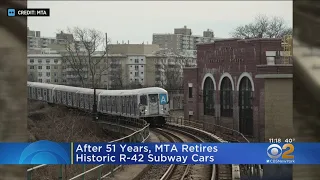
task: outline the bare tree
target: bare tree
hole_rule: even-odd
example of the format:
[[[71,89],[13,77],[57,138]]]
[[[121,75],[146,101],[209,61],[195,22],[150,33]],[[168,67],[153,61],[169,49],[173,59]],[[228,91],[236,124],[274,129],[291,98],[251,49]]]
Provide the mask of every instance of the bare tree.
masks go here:
[[[37,82],[37,78],[36,80],[34,73],[30,72],[32,73],[28,73],[28,79],[27,77],[28,81],[33,82]]]
[[[190,67],[195,66],[194,61],[194,57],[186,55],[184,55],[180,53],[169,50],[164,50],[166,51],[159,52],[156,54],[157,58],[156,67],[156,75],[158,76],[157,81],[158,81],[160,86],[167,89],[181,89],[183,85],[183,68],[186,67]]]
[[[112,59],[110,66],[110,76],[109,74],[111,89],[117,90],[115,89],[123,89],[125,85],[125,79],[123,69],[121,64],[117,62],[121,62],[119,61]]]
[[[253,22],[246,25],[241,25],[234,29],[235,30],[231,32],[232,37],[239,38],[281,38],[285,35],[292,35],[292,28],[286,26],[285,23],[284,19],[279,17],[274,17],[270,18],[265,15],[258,15]]]
[[[67,68],[71,68],[73,70],[68,72],[68,75],[74,76],[80,83],[82,87],[101,87],[101,80],[103,76],[108,76],[108,70],[109,66],[107,62],[109,46],[107,45],[110,40],[106,40],[102,33],[94,29],[82,29],[77,27],[67,30],[68,34],[64,34],[61,31],[60,38],[65,41],[61,42],[65,45],[65,49],[61,52],[63,62],[66,62]]]

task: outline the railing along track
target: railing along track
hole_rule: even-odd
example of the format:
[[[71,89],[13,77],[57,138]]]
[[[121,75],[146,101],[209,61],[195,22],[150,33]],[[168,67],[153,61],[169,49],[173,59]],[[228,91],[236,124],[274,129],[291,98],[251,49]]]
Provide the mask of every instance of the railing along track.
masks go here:
[[[124,137],[115,140],[110,142],[110,143],[121,142],[131,143],[144,142],[149,138],[149,125],[145,120],[139,119],[134,120],[130,119],[130,122],[126,122],[125,117],[120,120],[119,119],[111,121],[111,124],[114,123],[118,123],[119,127],[119,129],[124,127],[128,124],[137,126],[139,129],[132,133]],[[104,164],[102,164],[94,167],[88,170],[85,169],[86,165],[82,165],[83,167],[83,172],[77,175],[70,178],[64,178],[64,177],[63,173],[67,173],[63,171],[63,166],[66,166],[64,165],[57,165],[55,166],[60,166],[57,174],[59,180],[60,179],[64,179],[73,180],[78,179],[85,176],[90,173],[93,173],[94,171],[98,171],[95,176],[99,180],[107,177],[113,174],[117,170],[122,168],[122,165]],[[31,180],[33,179],[32,175],[33,173],[32,172],[41,168],[45,168],[49,165],[43,164],[43,165],[39,165],[28,169],[27,172],[27,180]],[[110,125],[110,122],[109,122],[100,121],[96,123],[102,124],[106,124]],[[126,129],[129,131],[133,131],[136,130],[128,127],[127,127]],[[107,169],[107,173],[103,173],[103,169]],[[125,126],[123,126],[119,125],[121,124]]]

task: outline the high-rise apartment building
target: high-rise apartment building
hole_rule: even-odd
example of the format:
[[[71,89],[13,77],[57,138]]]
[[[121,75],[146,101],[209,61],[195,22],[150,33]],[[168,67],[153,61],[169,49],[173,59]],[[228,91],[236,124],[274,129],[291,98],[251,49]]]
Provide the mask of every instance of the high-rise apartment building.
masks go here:
[[[176,52],[181,52],[191,50],[196,50],[196,45],[200,43],[214,42],[214,34],[212,30],[207,30],[203,32],[203,36],[199,36],[195,35],[192,34],[192,30],[185,26],[182,28],[175,28],[174,30],[174,34],[170,34],[156,33],[153,34],[153,39],[152,44],[156,44],[160,46],[160,48],[166,49],[170,49]]]
[[[28,38],[27,47],[29,51],[29,49],[38,48],[47,48],[49,44],[57,43],[55,38],[51,38],[45,37],[47,38],[41,37],[41,32],[39,31],[33,31],[28,28],[28,33],[27,40]]]

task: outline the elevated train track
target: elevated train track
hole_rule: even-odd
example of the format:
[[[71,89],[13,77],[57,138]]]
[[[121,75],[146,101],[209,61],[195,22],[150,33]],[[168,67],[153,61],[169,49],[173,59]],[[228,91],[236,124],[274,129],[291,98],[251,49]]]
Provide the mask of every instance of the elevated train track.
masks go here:
[[[127,136],[114,141],[112,142],[144,142],[148,139],[150,130],[155,132],[159,135],[164,137],[168,140],[163,140],[161,141],[182,142],[217,142],[221,141],[221,139],[211,134],[206,132],[199,129],[188,127],[190,128],[176,126],[172,125],[167,125],[161,129],[149,129],[149,124],[145,123],[140,123],[139,128],[137,128],[138,122],[132,124],[125,122],[121,121],[123,126],[127,126],[128,132],[137,131]],[[154,179],[182,179],[196,179],[203,180],[201,179],[220,180],[237,180],[240,176],[239,169],[239,165],[168,165],[160,167],[160,165],[154,169],[159,172],[157,178],[151,178]],[[111,176],[117,171],[122,170],[121,166],[102,165],[98,165],[79,174],[67,179],[71,180],[78,179],[89,174],[96,174],[97,179],[102,179]],[[42,168],[46,168],[46,165],[41,165],[28,169],[28,179],[31,179],[32,171]],[[104,171],[104,173],[99,172],[102,168],[106,169],[105,166],[110,166],[108,172]],[[111,124],[115,125],[115,122],[120,123],[120,121],[112,121],[110,122],[96,122],[99,123],[104,123]],[[160,174],[160,169],[164,169],[162,171]]]

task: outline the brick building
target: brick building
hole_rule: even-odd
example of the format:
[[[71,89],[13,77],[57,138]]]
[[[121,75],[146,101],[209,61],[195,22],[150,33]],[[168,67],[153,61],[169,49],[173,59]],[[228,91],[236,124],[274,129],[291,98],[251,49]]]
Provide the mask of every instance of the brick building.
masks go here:
[[[281,39],[223,39],[212,43],[202,44],[197,46],[197,68],[184,68],[184,103],[184,116],[191,121],[197,121],[216,124],[237,130],[248,137],[251,137],[258,141],[264,139],[264,124],[265,114],[264,105],[265,101],[264,92],[264,78],[256,78],[257,73],[270,74],[285,74],[292,70],[292,65],[288,66],[283,64],[284,59],[280,57],[282,53]]]

